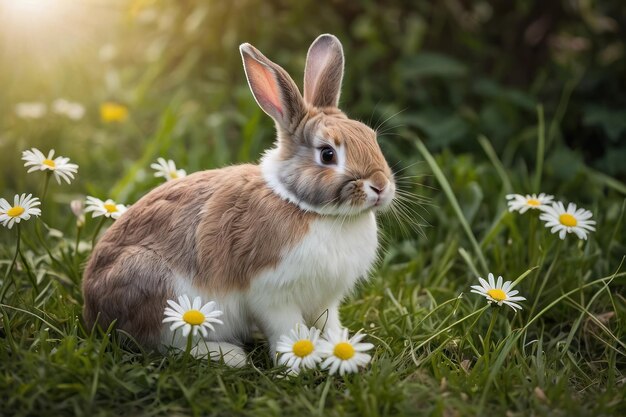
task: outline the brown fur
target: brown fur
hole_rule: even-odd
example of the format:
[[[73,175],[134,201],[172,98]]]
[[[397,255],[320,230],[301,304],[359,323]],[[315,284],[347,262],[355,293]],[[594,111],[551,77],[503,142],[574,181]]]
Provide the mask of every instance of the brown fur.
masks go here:
[[[122,246],[109,242],[103,242],[96,247],[85,272],[83,284],[84,304],[84,320],[90,328],[97,321],[105,329],[116,319],[118,328],[127,332],[136,338],[138,342],[146,346],[154,347],[158,345],[161,333],[161,320],[166,300],[172,297],[171,280],[172,272],[158,254],[140,246]]]
[[[317,215],[301,211],[295,206],[282,200],[269,189],[262,178],[258,165],[240,165],[216,170],[199,172],[184,178],[167,182],[151,192],[134,205],[109,228],[95,248],[84,273],[83,290],[85,299],[84,316],[89,327],[95,322],[96,316],[100,314],[99,322],[104,328],[116,318],[120,328],[130,333],[146,345],[155,346],[159,341],[163,310],[167,299],[172,298],[175,274],[193,276],[194,285],[212,292],[226,292],[247,287],[251,279],[262,270],[276,265],[282,251],[297,243],[307,233],[309,220]]]
[[[223,176],[218,180],[216,194],[205,206],[204,210],[212,215],[205,216],[200,224],[198,240],[200,264],[195,283],[199,286],[214,290],[219,289],[223,291],[247,288],[251,279],[263,269],[275,267],[279,261],[282,251],[293,246],[302,239],[308,230],[308,222],[317,215],[302,211],[296,206],[281,200],[266,185],[260,174],[258,166],[244,165],[237,168],[237,176]]]

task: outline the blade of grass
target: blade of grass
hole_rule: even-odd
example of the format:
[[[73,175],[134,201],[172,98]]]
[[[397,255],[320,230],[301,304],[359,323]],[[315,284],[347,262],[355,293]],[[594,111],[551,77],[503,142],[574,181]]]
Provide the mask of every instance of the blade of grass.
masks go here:
[[[458,251],[459,253],[470,269],[473,275],[477,277],[481,275],[476,268],[476,267],[471,259],[471,257],[469,253],[463,248],[459,248]]]
[[[491,306],[487,305],[482,308],[456,321],[437,332],[433,334],[428,338],[416,346],[416,350],[421,348],[427,344],[427,343],[456,326],[457,325],[478,314],[481,314]]]
[[[459,204],[449,183],[433,157],[419,138],[418,137],[415,143],[417,148],[425,159],[439,183],[442,189],[446,195],[462,226],[475,251],[481,265],[485,273],[489,271],[485,257],[468,223],[463,214]]]
[[[618,180],[584,165],[583,170],[592,180],[596,181],[625,195],[626,195],[626,184]]]
[[[538,126],[538,138],[536,160],[536,166],[534,179],[533,184],[533,192],[539,193],[540,189],[543,168],[545,149],[545,129],[544,112],[543,107],[541,104],[537,106]]]
[[[478,135],[478,141],[481,146],[495,168],[499,175],[503,184],[504,188],[505,194],[510,194],[513,188],[512,187],[511,182],[502,163],[498,157],[493,147],[487,137],[483,135]]]
[[[480,247],[484,247],[491,242],[491,240],[495,238],[498,234],[503,225],[503,221],[509,214],[508,210],[503,210],[494,220],[491,225],[487,232],[483,237],[480,242]]]
[[[550,124],[547,139],[548,147],[552,142],[556,133],[557,128],[563,119],[568,106],[571,95],[574,90],[581,80],[584,74],[584,71],[578,71],[572,78],[567,81],[563,88],[563,90],[556,109],[555,114]]]
[[[49,327],[54,330],[60,335],[64,335],[64,331],[63,333],[59,328],[55,326],[51,323],[43,318],[27,310],[5,304],[0,304],[0,307],[4,308],[8,308],[31,316],[39,320],[44,323]]]
[[[577,302],[571,298],[567,298],[569,302],[581,311],[581,315],[586,315],[604,332],[614,341],[622,347],[623,351],[616,350],[618,351],[616,352],[626,357],[626,343],[623,342],[616,337],[611,330],[606,327],[594,314],[589,311],[587,307]],[[603,288],[597,292],[599,294],[605,289]],[[610,348],[615,349],[613,346],[607,346]]]

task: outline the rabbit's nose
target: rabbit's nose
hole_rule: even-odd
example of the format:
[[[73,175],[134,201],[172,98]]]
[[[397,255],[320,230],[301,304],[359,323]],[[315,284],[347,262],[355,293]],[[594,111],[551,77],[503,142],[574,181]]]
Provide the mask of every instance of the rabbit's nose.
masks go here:
[[[370,189],[374,191],[375,193],[379,194],[384,190],[384,186],[383,186],[380,188],[376,187],[378,186],[370,185]]]
[[[389,182],[386,176],[381,172],[377,172],[370,176],[368,183],[369,188],[373,191],[379,196],[386,188]]]

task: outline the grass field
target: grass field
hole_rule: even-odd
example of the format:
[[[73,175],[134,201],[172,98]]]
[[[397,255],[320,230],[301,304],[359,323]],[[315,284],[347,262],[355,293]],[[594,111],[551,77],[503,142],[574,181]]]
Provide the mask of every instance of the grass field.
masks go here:
[[[42,206],[44,225],[34,218],[22,223],[22,246],[14,273],[3,279],[1,367],[2,414],[9,415],[398,415],[619,415],[625,404],[624,373],[624,271],[624,201],[619,183],[592,176],[578,177],[555,188],[535,173],[502,165],[485,140],[486,157],[445,153],[432,156],[417,137],[414,144],[420,153],[399,175],[403,216],[383,216],[381,262],[368,281],[342,307],[343,322],[354,331],[362,328],[376,347],[371,364],[359,373],[342,377],[321,371],[305,372],[294,378],[281,378],[284,369],[273,367],[264,342],[251,346],[252,365],[240,370],[200,360],[186,361],[176,352],[164,357],[84,328],[81,323],[81,269],[90,251],[90,240],[99,222],[88,217],[77,248],[75,219],[63,201],[63,187],[52,181]],[[544,227],[533,210],[523,214],[507,212],[504,195],[511,190],[527,189],[536,179],[543,191],[567,194],[569,189],[593,213],[598,226],[586,242],[569,233],[563,241]],[[506,306],[489,308],[482,296],[468,292],[488,271],[512,281],[523,276],[516,288],[527,298],[518,314]],[[3,230],[3,267],[8,269],[16,243],[16,228]],[[24,170],[15,174],[44,185],[45,172],[26,174]]]
[[[342,107],[350,115],[378,128],[380,145],[396,175],[399,188],[395,209],[380,215],[380,258],[370,277],[342,304],[341,321],[353,332],[362,329],[374,346],[371,363],[358,373],[341,376],[315,369],[286,379],[284,367],[275,367],[263,339],[248,347],[251,364],[239,370],[172,352],[164,356],[118,338],[114,333],[83,327],[81,277],[95,237],[114,221],[85,216],[84,222],[73,214],[69,203],[91,196],[130,205],[162,181],[149,166],[161,156],[190,172],[257,160],[273,139],[273,126],[249,94],[236,46],[238,42],[259,40],[267,54],[292,72],[301,71],[309,34],[323,32],[311,21],[308,3],[276,18],[304,29],[284,44],[280,35],[291,31],[261,24],[266,34],[255,32],[257,14],[234,11],[215,1],[208,12],[203,1],[153,3],[129,0],[130,12],[114,24],[108,12],[63,15],[71,22],[84,15],[83,30],[50,30],[0,44],[0,131],[0,197],[12,204],[14,194],[31,193],[42,200],[41,214],[10,228],[0,227],[0,416],[98,416],[102,415],[209,416],[621,416],[626,408],[626,183],[585,158],[589,149],[573,150],[563,132],[576,123],[568,113],[574,92],[590,86],[560,68],[542,69],[527,90],[496,83],[469,64],[439,54],[419,53],[419,32],[434,33],[434,44],[446,37],[447,17],[433,12],[434,22],[409,13],[403,22],[415,36],[400,45],[404,35],[393,31],[400,12],[370,8],[344,34],[347,63]],[[591,211],[596,228],[583,241],[571,232],[563,240],[546,228],[536,209],[523,214],[508,211],[506,195],[543,192]],[[43,171],[27,173],[21,153],[34,147],[46,153],[52,148],[79,165],[75,180],[60,184]],[[491,305],[470,289],[490,273],[513,282],[523,298],[521,311]],[[389,58],[374,28],[387,28],[404,56]],[[619,139],[622,118],[596,110]],[[331,6],[319,6],[319,15],[341,28]],[[16,36],[27,22],[1,29]],[[246,6],[257,5],[265,17],[272,6],[249,1]],[[476,51],[490,51],[472,37]],[[377,67],[387,59],[395,63],[389,69]],[[116,39],[108,39],[110,26],[116,28]],[[54,102],[68,96],[79,103]],[[238,26],[224,30],[222,20]],[[22,108],[16,103],[37,101]],[[420,2],[422,14],[429,2]]]

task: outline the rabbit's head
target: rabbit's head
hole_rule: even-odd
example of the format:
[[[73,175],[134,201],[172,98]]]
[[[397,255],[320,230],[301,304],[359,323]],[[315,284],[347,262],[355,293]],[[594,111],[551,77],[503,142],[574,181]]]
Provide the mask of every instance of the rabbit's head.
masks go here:
[[[349,119],[338,107],[344,64],[343,48],[338,38],[324,33],[312,43],[307,56],[304,78],[304,96],[284,69],[268,59],[250,44],[241,44],[240,49],[249,86],[259,106],[274,119],[277,129],[276,146],[265,153],[261,163],[263,174],[270,187],[283,198],[296,204],[305,210],[328,215],[350,215],[388,207],[396,193],[393,175],[378,145],[376,132],[361,122]]]

